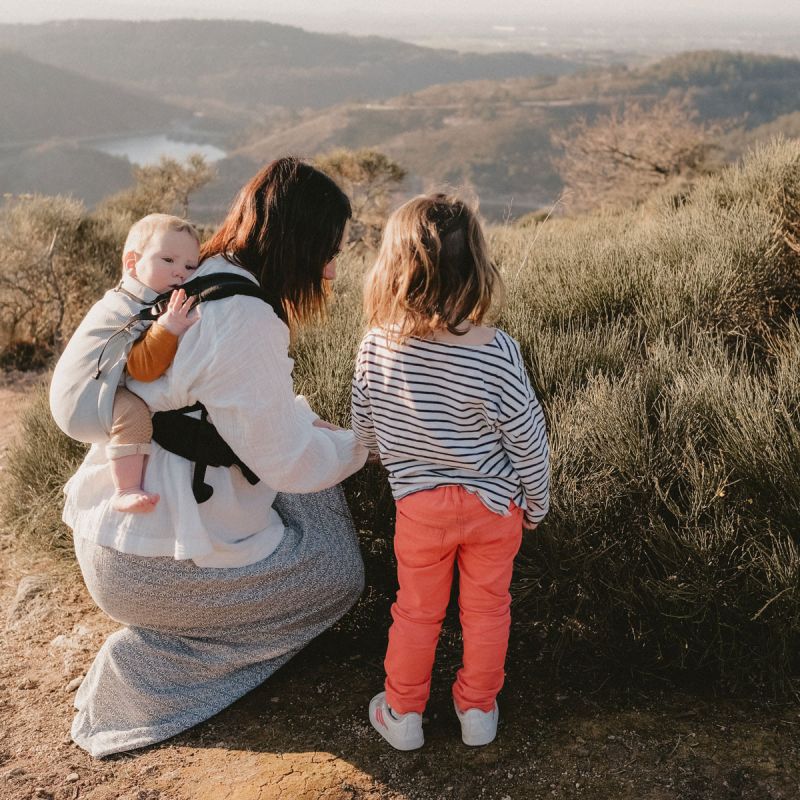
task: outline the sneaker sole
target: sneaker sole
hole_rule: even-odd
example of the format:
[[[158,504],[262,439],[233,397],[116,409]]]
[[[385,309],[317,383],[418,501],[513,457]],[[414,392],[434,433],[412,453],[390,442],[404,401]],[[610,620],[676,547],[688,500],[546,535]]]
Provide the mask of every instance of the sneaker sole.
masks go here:
[[[419,741],[414,740],[410,743],[406,742],[398,743],[391,738],[391,732],[386,728],[379,725],[375,719],[375,709],[377,706],[376,697],[369,704],[369,719],[372,726],[392,747],[400,751],[410,751],[421,748],[424,744],[424,736],[420,736]]]
[[[465,745],[475,747],[487,745],[494,741],[496,737],[496,732],[489,738],[474,737],[465,736],[462,732],[462,740]]]

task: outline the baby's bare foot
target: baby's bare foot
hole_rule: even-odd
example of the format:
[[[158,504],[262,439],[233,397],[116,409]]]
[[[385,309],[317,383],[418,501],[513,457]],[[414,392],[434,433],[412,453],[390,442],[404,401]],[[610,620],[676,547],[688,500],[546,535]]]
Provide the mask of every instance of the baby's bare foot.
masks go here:
[[[130,490],[117,490],[111,500],[111,505],[114,510],[124,513],[145,513],[150,512],[154,509],[160,498],[159,494],[149,493],[139,488]]]

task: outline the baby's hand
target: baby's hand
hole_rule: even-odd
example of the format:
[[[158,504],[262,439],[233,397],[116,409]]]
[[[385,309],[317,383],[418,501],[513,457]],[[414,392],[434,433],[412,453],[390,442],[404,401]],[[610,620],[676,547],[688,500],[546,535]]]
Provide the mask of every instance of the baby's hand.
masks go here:
[[[198,312],[194,307],[194,299],[187,296],[185,290],[181,288],[172,292],[166,311],[158,318],[157,322],[175,336],[179,336],[194,324],[198,318]]]

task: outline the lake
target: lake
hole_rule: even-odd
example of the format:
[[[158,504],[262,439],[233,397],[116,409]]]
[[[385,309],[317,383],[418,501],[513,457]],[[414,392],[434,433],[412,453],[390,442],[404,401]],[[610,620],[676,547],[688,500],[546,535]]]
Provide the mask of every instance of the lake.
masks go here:
[[[213,145],[174,140],[163,134],[114,139],[92,143],[95,149],[114,156],[125,157],[131,162],[140,166],[155,164],[164,156],[183,162],[188,156],[194,153],[200,153],[209,162],[215,162],[227,156],[225,151]]]

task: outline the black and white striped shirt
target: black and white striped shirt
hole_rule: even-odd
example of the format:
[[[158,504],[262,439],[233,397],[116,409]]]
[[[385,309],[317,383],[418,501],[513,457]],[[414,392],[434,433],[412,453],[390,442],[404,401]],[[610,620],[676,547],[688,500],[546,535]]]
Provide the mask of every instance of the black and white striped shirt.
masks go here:
[[[526,524],[535,525],[546,515],[549,505],[549,453],[544,416],[526,373],[517,341],[499,329],[489,344],[464,345],[412,338],[400,344],[387,340],[385,332],[373,328],[366,334],[359,349],[352,389],[352,427],[359,441],[379,456],[387,469],[394,498],[444,485],[459,485],[475,493],[490,510],[507,516],[511,500],[525,510]]]

